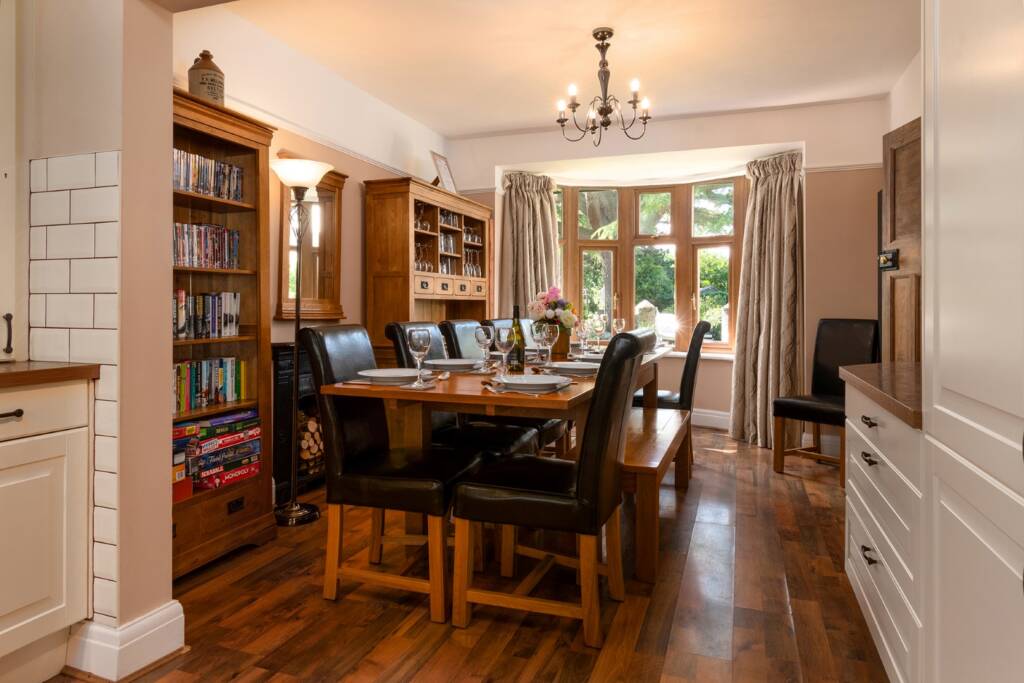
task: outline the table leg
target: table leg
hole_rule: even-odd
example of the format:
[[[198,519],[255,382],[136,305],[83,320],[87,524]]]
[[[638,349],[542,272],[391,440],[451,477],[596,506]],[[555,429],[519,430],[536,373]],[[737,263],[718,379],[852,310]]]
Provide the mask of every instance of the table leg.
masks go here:
[[[657,408],[658,392],[658,363],[652,363],[652,378],[643,386],[643,404],[645,409],[653,409]]]
[[[386,400],[385,404],[387,415],[390,440],[392,447],[415,449],[420,449],[429,445],[431,432],[430,413],[420,402],[408,401]],[[405,533],[410,534],[425,534],[426,516],[420,513],[405,513]]]
[[[637,474],[635,526],[636,552],[635,575],[637,579],[648,582],[654,582],[657,573],[659,545],[659,488],[656,474]]]

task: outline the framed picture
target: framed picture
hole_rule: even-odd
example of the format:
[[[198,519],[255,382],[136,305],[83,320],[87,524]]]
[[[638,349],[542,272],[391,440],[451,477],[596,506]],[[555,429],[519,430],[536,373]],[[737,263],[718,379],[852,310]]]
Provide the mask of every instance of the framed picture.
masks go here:
[[[432,151],[431,153],[441,187],[453,193],[457,193],[456,185],[449,166],[448,160],[442,155]]]

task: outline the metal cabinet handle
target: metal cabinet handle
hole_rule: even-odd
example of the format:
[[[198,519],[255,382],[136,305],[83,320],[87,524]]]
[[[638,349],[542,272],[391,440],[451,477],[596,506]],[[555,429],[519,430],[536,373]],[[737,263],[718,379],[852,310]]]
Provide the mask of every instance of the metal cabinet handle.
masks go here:
[[[877,422],[871,418],[865,415],[861,415],[861,422],[865,425],[870,428],[874,428],[878,426]]]
[[[868,565],[880,564],[880,561],[868,555],[869,552],[873,552],[873,550],[870,546],[862,545],[859,547],[861,548],[862,556]]]
[[[6,324],[6,343],[2,350],[6,354],[10,354],[13,352],[12,339],[12,323],[13,315],[8,312],[2,316]]]
[[[420,288],[423,289],[428,289],[430,285],[428,281],[423,280],[421,281],[420,282]]]
[[[15,419],[20,418],[24,415],[24,410],[19,408],[12,411],[0,413],[0,419],[15,418]]]
[[[879,464],[879,462],[871,456],[871,454],[865,451],[861,451],[861,456],[865,463],[869,466],[874,466]]]

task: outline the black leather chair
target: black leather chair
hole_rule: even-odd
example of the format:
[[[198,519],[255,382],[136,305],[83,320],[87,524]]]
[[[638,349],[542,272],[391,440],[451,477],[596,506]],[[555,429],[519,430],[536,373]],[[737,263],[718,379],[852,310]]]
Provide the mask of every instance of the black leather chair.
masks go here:
[[[678,393],[665,390],[658,390],[657,408],[671,408],[692,411],[692,398],[695,387],[702,345],[706,334],[710,328],[710,324],[706,321],[699,321],[692,332]],[[634,395],[633,407],[643,407],[643,390],[638,390]]]
[[[439,326],[450,356],[454,358],[483,359],[485,355],[475,340],[475,330],[483,323],[473,320],[453,320],[440,322]],[[568,445],[565,440],[568,430],[567,421],[556,419],[530,418],[510,416],[477,416],[473,419],[498,424],[520,425],[538,430],[540,446],[544,447],[559,442],[558,452],[563,455],[568,452]]]
[[[524,319],[521,318],[521,327],[526,346],[530,348],[535,348],[535,343],[532,334],[532,322],[528,318]],[[513,322],[513,318],[504,318],[502,319],[484,320],[480,323],[493,326],[495,329],[506,328],[510,328]]]
[[[783,472],[785,455],[795,455],[839,465],[841,486],[845,487],[845,386],[839,375],[839,366],[874,363],[880,358],[878,322],[874,320],[860,319],[820,319],[817,331],[812,372],[811,394],[776,398],[773,403],[774,428],[773,433],[773,467],[776,472]],[[813,440],[811,448],[785,448],[786,419],[813,423]],[[820,426],[824,424],[839,427],[840,445],[838,458],[821,453],[821,433]]]
[[[540,446],[538,429],[518,424],[494,422],[489,418],[485,421],[478,416],[466,415],[460,417],[454,413],[438,412],[431,412],[434,443],[441,445],[460,445],[477,449],[488,455],[503,456],[519,453],[535,453]],[[408,343],[407,331],[412,328],[424,328],[430,331],[431,345],[424,360],[450,358],[438,324],[431,322],[390,322],[385,329],[385,335],[392,342],[399,366],[408,368],[416,365]]]
[[[453,590],[453,626],[468,626],[471,602],[583,619],[584,643],[595,648],[601,645],[598,556],[599,536],[603,527],[607,541],[607,573],[611,598],[624,600],[620,531],[621,465],[626,434],[625,420],[642,357],[641,343],[634,336],[624,332],[611,340],[597,377],[577,462],[531,456],[520,456],[489,462],[457,486],[452,510],[455,527],[455,560]],[[517,545],[514,530],[517,525],[577,534],[579,544],[579,559],[551,554],[550,562],[579,567],[582,603],[560,603],[522,595],[470,588],[472,558],[470,533],[474,522],[503,524],[502,573],[511,577],[516,553],[540,558],[550,553]]]
[[[367,398],[326,396],[318,392],[323,385],[356,378],[358,371],[376,367],[372,346],[365,328],[357,325],[332,325],[300,330],[299,340],[309,357],[322,420],[326,462],[326,494],[328,506],[328,530],[324,585],[324,598],[335,600],[339,580],[346,578],[429,593],[431,621],[446,622],[445,581],[446,518],[454,483],[477,469],[483,459],[477,450],[462,448],[431,448],[420,450],[391,448],[383,400]],[[346,504],[373,508],[373,532],[368,554],[371,564],[381,561],[381,543],[388,540],[383,534],[384,508],[427,515],[429,578],[400,577],[366,569],[342,567],[343,508]]]

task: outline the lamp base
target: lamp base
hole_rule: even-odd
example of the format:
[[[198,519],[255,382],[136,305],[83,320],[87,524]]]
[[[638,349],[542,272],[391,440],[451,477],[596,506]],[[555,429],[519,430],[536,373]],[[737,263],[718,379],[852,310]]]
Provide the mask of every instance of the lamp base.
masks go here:
[[[275,508],[275,515],[278,526],[286,526],[291,527],[304,525],[317,521],[320,517],[320,513],[319,509],[316,505],[308,503],[291,502],[287,502]]]

